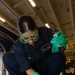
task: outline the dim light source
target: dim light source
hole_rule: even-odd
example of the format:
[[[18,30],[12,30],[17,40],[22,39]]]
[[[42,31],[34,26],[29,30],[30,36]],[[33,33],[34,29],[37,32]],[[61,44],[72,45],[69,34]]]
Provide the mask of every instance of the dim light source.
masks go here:
[[[1,16],[0,19],[2,22],[5,22],[5,18],[4,20]]]
[[[68,59],[69,61],[71,60],[69,59]]]
[[[35,2],[33,0],[29,0],[30,4],[34,7],[36,6]]]
[[[45,23],[45,25],[47,28],[51,28],[50,27],[48,23]]]

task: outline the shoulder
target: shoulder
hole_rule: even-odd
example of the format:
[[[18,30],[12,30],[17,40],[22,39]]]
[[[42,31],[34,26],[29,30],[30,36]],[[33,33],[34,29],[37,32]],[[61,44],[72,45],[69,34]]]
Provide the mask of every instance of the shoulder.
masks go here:
[[[51,39],[53,36],[52,29],[50,28],[44,27],[46,26],[43,26],[38,28],[39,35],[45,39],[47,39],[51,40]]]
[[[14,45],[19,45],[20,43],[19,37],[14,43]]]
[[[44,34],[53,35],[52,30],[51,28],[48,28],[44,26],[38,28],[38,32],[41,34]]]
[[[18,39],[14,42],[13,46],[13,50],[21,50],[22,49],[22,45],[19,39]]]
[[[38,30],[53,30],[50,28],[48,28],[44,26],[40,27],[38,27]]]

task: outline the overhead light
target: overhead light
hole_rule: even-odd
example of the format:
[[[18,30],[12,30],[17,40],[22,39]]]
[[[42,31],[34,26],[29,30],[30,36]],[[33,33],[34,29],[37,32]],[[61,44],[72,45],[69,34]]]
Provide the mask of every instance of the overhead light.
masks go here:
[[[47,23],[45,23],[45,26],[49,28],[50,28],[49,24]]]
[[[30,4],[34,7],[36,6],[35,2],[33,0],[29,0]]]
[[[29,0],[29,2],[32,2],[34,0]]]
[[[35,2],[31,2],[31,4],[34,8],[36,6]]]
[[[5,21],[1,16],[0,19],[2,22],[6,22]]]

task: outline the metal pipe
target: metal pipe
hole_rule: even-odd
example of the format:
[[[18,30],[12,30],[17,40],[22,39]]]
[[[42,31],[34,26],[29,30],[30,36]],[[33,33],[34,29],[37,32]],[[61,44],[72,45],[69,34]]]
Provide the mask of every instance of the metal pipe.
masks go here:
[[[18,16],[17,13],[14,12],[11,7],[8,6],[7,3],[6,3],[2,0],[0,0],[0,2],[6,6],[17,18],[19,18],[19,14]]]

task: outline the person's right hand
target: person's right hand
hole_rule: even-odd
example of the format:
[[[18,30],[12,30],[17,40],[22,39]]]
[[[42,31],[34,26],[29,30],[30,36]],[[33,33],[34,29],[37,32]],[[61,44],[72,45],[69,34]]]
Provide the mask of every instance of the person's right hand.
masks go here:
[[[35,72],[31,75],[41,75],[37,72]]]
[[[29,68],[30,69],[26,70],[27,75],[39,75],[39,73],[34,70],[35,69]]]

